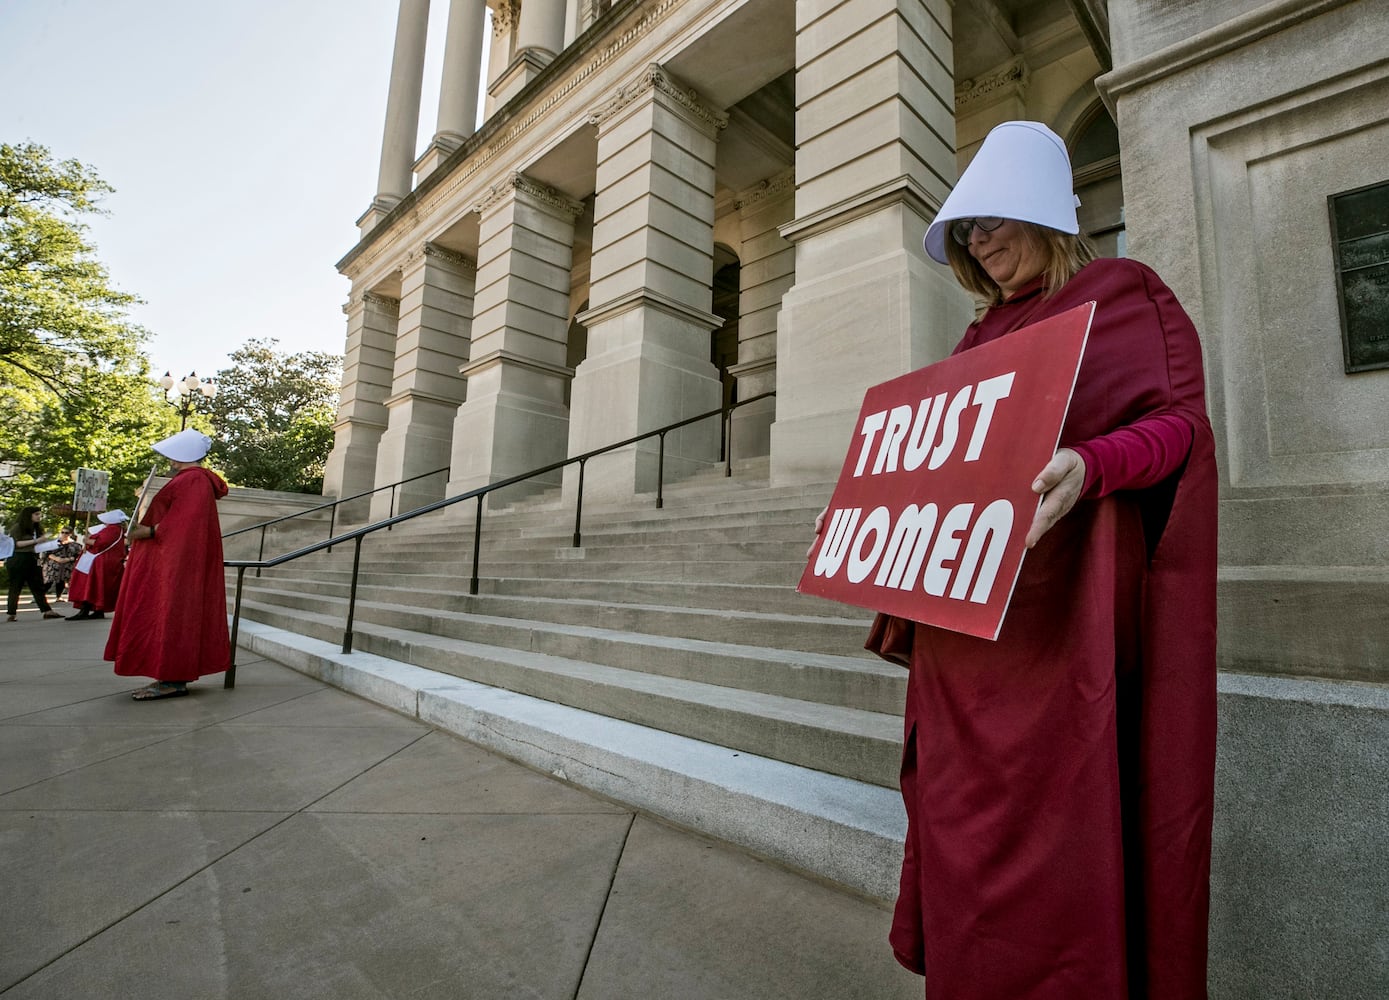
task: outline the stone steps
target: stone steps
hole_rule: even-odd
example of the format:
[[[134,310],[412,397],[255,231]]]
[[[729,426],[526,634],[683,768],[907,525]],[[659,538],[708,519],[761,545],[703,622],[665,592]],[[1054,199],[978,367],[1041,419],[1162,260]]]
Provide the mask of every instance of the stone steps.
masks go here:
[[[852,641],[863,636],[862,622],[840,619],[641,605],[609,605],[594,601],[459,595],[440,592],[412,591],[409,606],[396,603],[402,595],[395,588],[359,587],[355,618],[482,642],[578,657],[598,663],[698,679],[727,686],[899,714],[905,693],[904,672],[866,653]],[[242,603],[314,612],[345,623],[347,585],[305,581],[291,589],[261,585],[247,590]]]
[[[840,793],[880,803],[897,785],[906,673],[862,651],[871,613],[796,594],[814,519],[830,489],[756,488],[710,475],[667,490],[665,507],[657,510],[649,497],[584,509],[583,547],[572,548],[572,513],[555,492],[484,515],[478,595],[467,594],[472,568],[472,505],[428,515],[367,537],[360,552],[351,654],[329,656],[339,677],[355,661],[398,664],[426,687],[470,685],[545,707],[536,711],[574,713],[644,734],[642,741],[680,740],[720,759],[738,758],[803,783],[841,782]],[[241,612],[255,642],[284,650],[307,643],[341,649],[355,546],[345,545],[245,578]],[[900,832],[891,824],[875,832],[872,888],[857,876],[846,884],[887,896],[900,850]],[[690,825],[720,837],[719,809],[771,809],[772,791],[754,805],[738,795]],[[851,836],[809,804],[795,814],[802,829],[826,826],[828,837]],[[565,742],[567,759],[590,763],[604,755],[557,732],[543,739]],[[834,879],[841,861],[802,854],[788,862]],[[681,805],[658,794],[660,813],[684,823]],[[753,846],[758,837],[745,830],[729,838]]]
[[[515,645],[534,639],[534,646],[557,648],[567,641],[584,654],[605,637],[550,626],[359,601],[355,612],[353,648],[454,676],[672,733],[886,787],[893,787],[900,758],[901,718],[894,715],[780,695],[644,669],[627,669]],[[341,639],[345,617],[345,601],[301,595],[286,604],[243,602],[243,617],[329,642]],[[698,667],[701,652],[716,660],[715,650],[673,642],[659,643],[648,638],[628,655],[662,658],[664,668]]]

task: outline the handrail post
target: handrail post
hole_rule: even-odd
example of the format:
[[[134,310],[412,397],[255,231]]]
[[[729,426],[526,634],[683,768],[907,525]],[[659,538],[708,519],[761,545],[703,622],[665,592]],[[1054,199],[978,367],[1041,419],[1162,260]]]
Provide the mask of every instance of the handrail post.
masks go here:
[[[581,547],[581,525],[586,459],[579,459],[579,469],[575,523],[572,547],[577,548]]]
[[[354,557],[349,596],[349,604],[342,648],[342,653],[347,654],[352,652],[353,638],[353,627],[359,570],[360,555],[363,535],[358,535],[355,539]]]
[[[481,526],[483,514],[483,502],[485,494],[478,494],[477,499],[477,504],[474,535],[472,573],[469,591],[470,595],[477,595],[479,591],[479,570],[480,548]]]
[[[330,526],[328,536],[330,540],[334,537],[335,528],[336,510],[339,502],[335,500],[330,509]],[[331,553],[332,549],[331,544],[326,549],[327,553]]]
[[[721,434],[723,438],[725,461],[725,478],[732,477],[732,448],[733,440],[731,418],[731,410],[726,407],[721,412]]]
[[[656,505],[657,509],[663,509],[663,474],[665,443],[665,432],[663,431],[658,434],[659,441],[658,450],[658,479]]]
[[[235,684],[236,658],[240,618],[245,567],[238,567],[232,624],[230,639],[230,662],[224,677],[224,689],[233,689]]]
[[[388,514],[388,519],[395,517],[396,484],[392,484],[391,491],[391,495]],[[393,526],[388,524],[386,530],[391,531]]]
[[[261,526],[258,561],[264,561],[264,549],[266,534],[266,524]],[[256,577],[260,578],[262,569],[258,566],[256,570]]]

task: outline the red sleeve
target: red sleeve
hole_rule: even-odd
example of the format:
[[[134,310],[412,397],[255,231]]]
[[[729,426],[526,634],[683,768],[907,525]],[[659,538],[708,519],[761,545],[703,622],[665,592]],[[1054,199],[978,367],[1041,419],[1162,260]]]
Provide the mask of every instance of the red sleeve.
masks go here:
[[[1081,497],[1095,499],[1122,490],[1135,490],[1154,486],[1175,473],[1185,461],[1194,439],[1194,429],[1188,420],[1175,413],[1158,413],[1147,416],[1104,435],[1071,446],[1086,462],[1086,478]]]

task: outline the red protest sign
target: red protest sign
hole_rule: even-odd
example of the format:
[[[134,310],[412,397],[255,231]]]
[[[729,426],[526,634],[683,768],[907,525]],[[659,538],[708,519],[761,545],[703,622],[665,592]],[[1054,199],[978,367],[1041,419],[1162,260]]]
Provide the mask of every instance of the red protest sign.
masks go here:
[[[997,638],[1025,552],[1024,540],[1039,502],[1030,485],[1056,449],[1095,309],[1091,302],[867,390],[845,462],[798,591],[985,638]]]

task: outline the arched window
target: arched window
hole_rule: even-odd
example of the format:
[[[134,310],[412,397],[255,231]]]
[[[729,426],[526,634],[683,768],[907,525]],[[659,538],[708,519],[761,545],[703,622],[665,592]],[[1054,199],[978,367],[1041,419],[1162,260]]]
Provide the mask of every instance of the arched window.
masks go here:
[[[1117,129],[1103,104],[1097,102],[1082,118],[1069,143],[1074,174],[1075,191],[1082,201],[1078,213],[1081,232],[1088,236],[1102,256],[1117,257],[1126,256],[1124,205]]]

